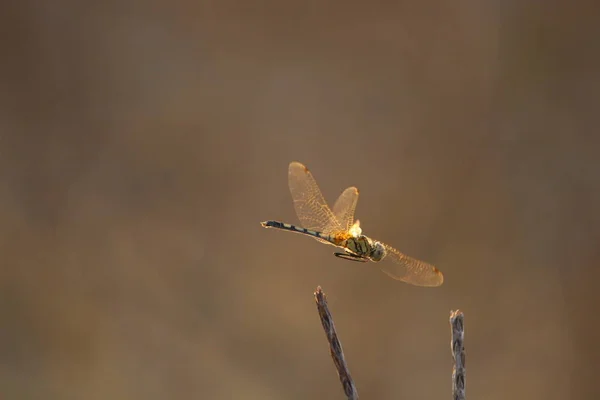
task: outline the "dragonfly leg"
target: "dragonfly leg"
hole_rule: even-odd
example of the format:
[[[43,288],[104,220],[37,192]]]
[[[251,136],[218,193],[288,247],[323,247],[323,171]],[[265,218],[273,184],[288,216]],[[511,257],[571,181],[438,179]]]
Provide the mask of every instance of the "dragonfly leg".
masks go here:
[[[369,260],[368,259],[353,254],[345,253],[341,253],[338,252],[334,253],[335,256],[346,260],[353,261],[362,262],[366,262]]]

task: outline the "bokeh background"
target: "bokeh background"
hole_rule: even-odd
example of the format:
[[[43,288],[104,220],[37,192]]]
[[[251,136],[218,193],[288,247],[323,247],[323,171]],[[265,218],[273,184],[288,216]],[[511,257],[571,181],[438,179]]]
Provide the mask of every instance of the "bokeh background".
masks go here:
[[[2,399],[335,399],[343,396],[311,295],[318,284],[325,290],[359,394],[365,399],[450,398],[451,365],[449,311],[460,307],[466,314],[467,397],[489,399],[598,399],[598,352],[600,253],[599,29],[595,2],[471,1],[462,2],[172,1],[27,1],[1,3],[0,124],[0,390]],[[438,266],[446,274],[444,286],[434,289],[413,287],[390,279],[375,268],[333,258],[331,248],[302,237],[260,228],[259,221],[270,219],[297,222],[287,186],[287,164],[296,159],[310,167],[330,202],[350,184],[362,190],[357,214],[366,233]]]

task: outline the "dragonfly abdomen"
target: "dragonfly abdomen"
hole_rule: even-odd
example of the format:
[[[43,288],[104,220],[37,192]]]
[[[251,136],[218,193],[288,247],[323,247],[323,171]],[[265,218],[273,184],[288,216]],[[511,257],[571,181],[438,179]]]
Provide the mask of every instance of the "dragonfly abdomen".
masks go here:
[[[293,225],[277,221],[266,221],[261,223],[261,225],[266,228],[273,228],[285,230],[308,235],[327,241],[331,241],[329,236],[317,231],[311,230]]]

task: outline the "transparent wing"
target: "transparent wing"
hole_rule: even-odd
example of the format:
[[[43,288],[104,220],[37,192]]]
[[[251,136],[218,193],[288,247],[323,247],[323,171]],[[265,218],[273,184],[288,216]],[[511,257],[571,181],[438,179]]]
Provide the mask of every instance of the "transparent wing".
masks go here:
[[[444,282],[443,274],[434,266],[422,261],[409,257],[388,245],[384,244],[387,253],[384,259],[379,266],[381,270],[394,279],[418,286],[439,286]]]
[[[309,229],[325,233],[344,230],[327,204],[317,184],[310,171],[302,164],[298,162],[292,162],[289,166],[289,171],[288,182],[296,213],[303,227]],[[327,227],[328,231],[324,232]]]
[[[341,195],[338,198],[333,208],[333,213],[335,216],[338,223],[344,231],[349,231],[354,223],[354,216],[359,194],[357,187],[349,187],[343,191]],[[328,233],[334,231],[336,227],[331,227],[327,226],[324,230]]]

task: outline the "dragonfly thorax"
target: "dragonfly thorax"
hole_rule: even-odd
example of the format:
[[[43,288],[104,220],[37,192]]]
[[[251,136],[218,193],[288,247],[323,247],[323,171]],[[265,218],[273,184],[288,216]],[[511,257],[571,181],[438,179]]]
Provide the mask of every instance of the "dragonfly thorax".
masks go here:
[[[349,252],[358,256],[367,258],[374,262],[381,261],[385,257],[386,253],[385,247],[380,242],[372,240],[372,239],[364,235],[360,235],[358,236],[348,238],[343,245]]]

